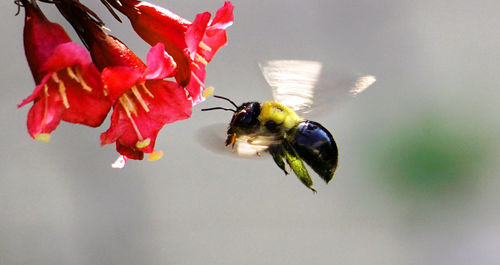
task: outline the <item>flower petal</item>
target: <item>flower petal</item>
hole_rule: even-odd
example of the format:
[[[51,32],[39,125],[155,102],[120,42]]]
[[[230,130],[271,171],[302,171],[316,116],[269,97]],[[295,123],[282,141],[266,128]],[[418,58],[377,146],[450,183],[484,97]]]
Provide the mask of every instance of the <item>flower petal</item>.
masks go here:
[[[165,48],[164,44],[160,42],[151,48],[147,56],[147,69],[144,75],[144,79],[163,79],[175,75],[176,67],[175,63],[172,58],[165,52]]]
[[[75,80],[68,76],[63,74],[59,74],[61,81],[65,83],[66,89],[64,93],[67,100],[68,108],[65,108],[62,117],[63,120],[71,123],[78,123],[93,127],[100,126],[106,117],[111,107],[111,100],[103,94],[102,85],[98,88],[94,86],[90,91],[83,89],[81,82]],[[94,76],[99,76],[99,71],[94,67]],[[88,82],[87,80],[82,82]]]
[[[56,93],[51,93],[50,91],[46,93],[42,92],[43,95],[37,99],[28,114],[27,125],[28,131],[30,135],[34,138],[41,134],[49,134],[56,129],[60,122],[62,114],[63,114],[64,108],[60,95]]]
[[[135,94],[129,93],[126,95],[128,104],[124,106],[121,100],[116,101],[111,119],[111,126],[107,131],[101,134],[101,144],[104,145],[116,142],[117,151],[131,159],[143,159],[143,153],[150,153],[154,151],[154,147],[157,135],[159,131],[165,124],[190,117],[192,110],[191,102],[187,98],[184,89],[175,82],[160,80],[150,80],[145,83],[146,91],[141,92],[141,99],[147,107],[146,110]]]
[[[198,49],[198,53],[205,58],[206,62],[210,62],[217,51],[220,47],[224,46],[227,42],[226,29],[233,24],[233,12],[234,6],[228,1],[226,1],[223,7],[218,10],[213,20],[207,28],[205,35],[202,40],[202,42],[211,49]]]
[[[20,108],[27,104],[28,103],[34,100],[39,96],[40,92],[48,81],[50,77],[50,74],[46,74],[43,78],[40,84],[36,86],[34,90],[31,95],[24,99],[17,107]]]
[[[233,24],[234,19],[233,14],[234,7],[230,1],[225,1],[224,6],[219,9],[216,14],[213,20],[210,24],[210,28],[225,29],[226,29]]]
[[[209,21],[211,16],[209,12],[205,12],[197,15],[195,19],[191,25],[190,25],[185,34],[185,39],[190,56],[191,60],[194,60],[196,52],[203,37]]]
[[[68,43],[63,43],[54,48],[52,54],[48,57],[43,66],[41,70],[48,72],[55,72],[59,70],[63,69],[69,66],[78,65],[86,67],[92,63],[91,58],[87,50],[78,44],[74,42],[66,42]]]
[[[142,77],[143,73],[131,67],[119,66],[114,67],[108,67],[103,70],[101,75],[104,85],[108,92],[111,99],[115,100],[120,97],[123,93],[129,89],[138,82],[138,80]]]
[[[24,1],[23,5],[25,9],[26,13],[23,37],[26,57],[36,84],[39,84],[47,72],[42,70],[43,65],[51,55],[57,46],[63,43],[71,42],[71,40],[63,28],[60,24],[50,22],[44,15],[37,5],[32,3],[29,1]]]
[[[185,87],[188,92],[193,104],[193,106],[198,104],[204,101],[205,99],[203,96],[203,90],[205,89],[205,85],[204,85],[206,70],[205,72],[205,67],[204,65],[200,65],[197,67],[193,67],[193,71],[192,72],[190,81],[188,86]]]

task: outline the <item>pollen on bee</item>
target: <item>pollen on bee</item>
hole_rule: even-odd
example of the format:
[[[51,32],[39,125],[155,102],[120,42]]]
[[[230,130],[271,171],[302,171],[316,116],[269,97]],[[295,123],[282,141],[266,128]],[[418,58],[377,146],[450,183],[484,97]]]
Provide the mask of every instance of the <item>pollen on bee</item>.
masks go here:
[[[163,155],[163,151],[159,150],[155,150],[148,156],[148,160],[151,161],[155,161],[161,159]]]
[[[44,133],[40,133],[35,136],[35,140],[46,142],[49,142],[50,140],[50,134]]]
[[[150,138],[145,138],[147,139],[141,140],[136,142],[136,147],[140,149],[143,148],[147,147],[150,144],[151,140]]]

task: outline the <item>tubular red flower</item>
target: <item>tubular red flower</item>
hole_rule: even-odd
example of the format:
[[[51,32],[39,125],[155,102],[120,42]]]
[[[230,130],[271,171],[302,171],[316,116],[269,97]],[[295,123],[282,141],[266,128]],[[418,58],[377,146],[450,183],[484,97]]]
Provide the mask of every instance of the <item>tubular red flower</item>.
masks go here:
[[[138,86],[135,86],[121,96],[115,105],[111,119],[111,125],[109,129],[101,135],[101,144],[103,145],[115,142],[117,150],[120,154],[132,159],[143,159],[144,153],[150,153],[154,152],[155,141],[159,131],[165,124],[184,119],[189,118],[192,110],[191,103],[186,97],[184,89],[174,82],[162,80],[149,80]]]
[[[88,47],[95,63],[102,71],[102,80],[110,98],[113,102],[113,110],[110,127],[107,131],[101,134],[101,145],[116,143],[116,149],[124,157],[122,165],[128,158],[142,160],[145,153],[150,153],[150,160],[159,158],[154,148],[158,132],[165,124],[190,117],[192,109],[192,103],[187,97],[185,89],[174,82],[162,80],[165,78],[174,76],[176,72],[176,65],[172,58],[167,54],[163,43],[158,43],[149,50],[146,65],[129,49],[118,39],[104,32],[101,27],[88,17],[84,10],[66,5],[58,5],[60,9],[74,27],[81,38]]]
[[[152,47],[148,55],[147,66],[144,71],[139,71],[132,67],[121,66],[105,68],[102,73],[103,81],[109,89],[111,96],[115,101],[110,128],[101,135],[101,144],[104,145],[116,142],[116,147],[118,152],[128,158],[135,159],[143,159],[144,153],[153,153],[156,139],[158,132],[165,124],[170,123],[190,117],[192,110],[192,103],[187,97],[184,88],[174,82],[161,80],[174,72],[168,69],[173,69],[172,61],[165,59],[164,45],[160,43]],[[125,91],[117,96],[111,91]]]
[[[119,2],[111,0],[106,0],[117,9],[129,18],[134,29],[138,35],[151,45],[161,42],[165,45],[165,49],[173,58],[177,65],[177,70],[176,79],[179,84],[185,86],[194,104],[196,104],[204,100],[202,93],[204,89],[205,69],[205,65],[210,62],[217,50],[226,44],[227,40],[226,34],[226,30],[233,22],[233,6],[230,1],[225,2],[224,6],[218,10],[213,20],[210,22],[210,13],[206,12],[197,15],[195,19],[192,23],[173,13],[166,9],[143,1],[131,0],[120,0]]]
[[[27,123],[28,131],[33,138],[47,141],[51,132],[56,129],[61,120],[96,127],[102,123],[110,109],[111,103],[104,93],[99,71],[93,64],[87,50],[72,41],[60,25],[48,21],[36,4],[30,1],[23,1],[25,12],[24,43],[26,56],[34,79],[37,85],[31,95],[25,99],[17,107],[21,107],[30,102],[35,102],[29,112]]]

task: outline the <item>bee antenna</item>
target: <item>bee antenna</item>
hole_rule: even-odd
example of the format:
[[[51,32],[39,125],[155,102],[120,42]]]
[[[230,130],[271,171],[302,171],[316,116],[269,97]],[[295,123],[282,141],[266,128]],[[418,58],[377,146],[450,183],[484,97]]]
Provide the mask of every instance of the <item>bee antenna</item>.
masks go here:
[[[238,108],[238,106],[231,100],[225,97],[220,96],[216,95],[214,95],[212,96],[218,98],[223,99],[229,102],[236,108]]]
[[[201,111],[207,111],[220,109],[222,110],[236,112],[235,110],[221,107],[212,107],[214,108],[209,108],[201,109]]]

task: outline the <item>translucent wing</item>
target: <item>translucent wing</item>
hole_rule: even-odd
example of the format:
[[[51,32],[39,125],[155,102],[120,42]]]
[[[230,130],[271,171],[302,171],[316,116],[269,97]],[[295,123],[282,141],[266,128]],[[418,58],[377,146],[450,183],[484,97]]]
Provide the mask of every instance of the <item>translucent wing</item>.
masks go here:
[[[214,124],[206,126],[197,131],[197,138],[199,143],[204,147],[209,150],[226,155],[235,155],[246,158],[255,158],[257,154],[262,154],[268,149],[271,144],[279,143],[281,140],[272,135],[244,135],[239,137],[235,142],[234,149],[230,146],[224,146],[225,138],[225,133],[227,130],[227,124]]]
[[[353,75],[338,73],[331,69],[327,69],[322,63],[315,61],[291,60],[272,60],[260,64],[261,71],[265,79],[272,89],[272,93],[274,101],[278,102],[296,111],[301,114],[313,112],[317,114],[324,112],[334,104],[343,101],[344,98],[356,96],[374,83],[376,79],[373,75]]]
[[[278,143],[282,140],[272,136],[256,135],[245,135],[239,137],[235,143],[233,151],[237,154],[241,156],[250,156],[259,155],[268,149],[270,145]]]

